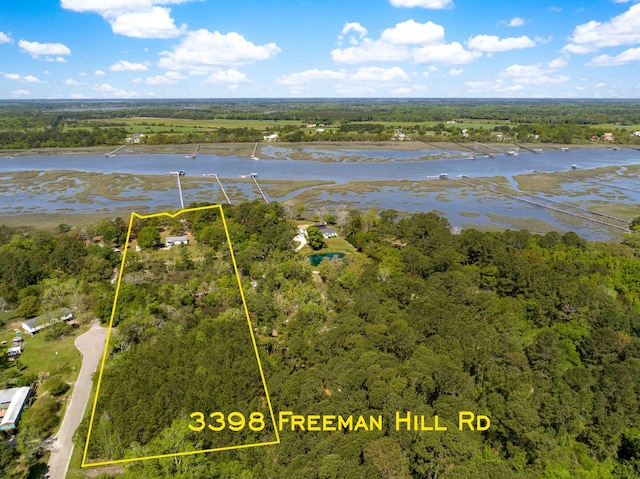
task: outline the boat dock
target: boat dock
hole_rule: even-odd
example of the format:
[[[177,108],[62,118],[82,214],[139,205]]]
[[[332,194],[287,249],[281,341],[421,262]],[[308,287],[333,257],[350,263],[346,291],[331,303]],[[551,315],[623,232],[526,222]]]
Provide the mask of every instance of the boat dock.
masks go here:
[[[114,154],[126,146],[128,145],[126,144],[123,145],[117,148],[109,153],[105,153],[105,157],[112,157],[117,156]]]

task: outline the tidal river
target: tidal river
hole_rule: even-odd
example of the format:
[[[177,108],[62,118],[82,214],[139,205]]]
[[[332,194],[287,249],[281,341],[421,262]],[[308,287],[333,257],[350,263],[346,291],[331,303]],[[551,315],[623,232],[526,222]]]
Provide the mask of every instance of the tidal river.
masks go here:
[[[516,157],[497,153],[494,158],[478,157],[474,160],[467,159],[459,152],[371,150],[324,150],[316,148],[288,148],[275,146],[262,147],[260,161],[252,161],[247,158],[200,154],[195,160],[180,154],[126,154],[109,157],[101,155],[21,156],[0,159],[0,216],[58,211],[85,213],[127,207],[152,211],[178,207],[177,193],[165,189],[156,191],[144,185],[135,185],[117,195],[88,195],[86,181],[74,180],[74,171],[86,178],[88,173],[143,175],[164,175],[170,171],[185,170],[185,178],[201,178],[204,173],[216,173],[240,198],[253,199],[259,197],[250,182],[237,183],[240,176],[255,173],[260,182],[268,185],[270,180],[319,180],[339,184],[391,180],[423,181],[445,173],[454,178],[461,174],[471,177],[504,177],[516,188],[514,177],[536,170],[546,172],[570,172],[574,166],[580,170],[617,165],[623,173],[627,166],[640,164],[640,151],[633,149],[572,149],[568,151],[549,150],[539,154],[521,151]],[[545,229],[574,230],[591,239],[604,239],[615,237],[616,233],[600,225],[582,222],[516,201],[511,201],[479,190],[463,195],[448,193],[418,192],[392,186],[384,186],[368,192],[324,191],[322,187],[303,188],[274,199],[279,200],[295,197],[301,193],[314,193],[304,198],[311,206],[326,205],[329,210],[342,204],[363,209],[393,208],[405,212],[437,210],[445,214],[453,226],[483,225],[516,226],[523,218],[539,221],[541,231]],[[637,204],[640,198],[632,190],[617,191],[613,188],[594,189],[573,183],[565,187],[569,196],[553,196],[554,199],[589,207],[591,203],[605,202]],[[65,170],[64,185],[57,189],[51,179],[45,189],[36,175],[31,182],[17,181],[16,172],[33,171],[42,172]],[[185,204],[212,198],[211,183],[185,188]],[[607,184],[640,188],[640,183],[628,175],[614,175],[606,177]],[[84,193],[85,201],[73,201],[78,193]],[[313,159],[291,160],[301,154]],[[426,159],[436,154],[443,155],[441,159]],[[104,176],[104,182],[112,176]]]

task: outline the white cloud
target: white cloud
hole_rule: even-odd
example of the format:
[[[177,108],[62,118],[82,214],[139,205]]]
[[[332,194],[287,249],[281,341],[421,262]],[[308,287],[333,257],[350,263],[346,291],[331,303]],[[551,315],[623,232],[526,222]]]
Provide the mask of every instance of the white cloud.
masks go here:
[[[501,39],[497,36],[485,35],[478,35],[468,40],[468,47],[472,50],[484,52],[502,52],[518,49],[531,48],[537,44],[527,36],[514,37]]]
[[[270,43],[263,45],[256,45],[247,40],[240,34],[233,32],[226,34],[201,29],[194,31],[190,31],[184,39],[171,51],[164,51],[159,54],[163,57],[158,63],[159,67],[175,70],[189,70],[194,73],[205,73],[212,70],[221,65],[242,65],[272,58],[282,50],[274,43]]]
[[[464,71],[463,69],[452,69],[448,72],[450,76],[457,76],[461,75]]]
[[[602,82],[600,82],[595,85],[596,88],[602,88],[606,86],[606,83]]]
[[[442,9],[451,7],[455,6],[452,0],[390,0],[391,5],[395,7],[399,7],[408,8],[418,7],[430,9]]]
[[[568,81],[570,77],[564,76],[550,76],[554,73],[554,69],[545,69],[538,65],[521,65],[515,64],[506,68],[499,76],[512,79],[514,83],[524,84],[545,85],[563,83]]]
[[[175,24],[174,20],[170,15],[170,9],[162,7],[153,7],[149,11],[125,13],[118,16],[110,21],[111,26],[114,33],[136,38],[170,38],[182,35],[186,30],[186,25],[182,25],[179,29]]]
[[[373,40],[365,38],[360,45],[341,49],[335,49],[331,51],[331,57],[335,62],[352,64],[357,63],[365,63],[373,61],[401,61],[409,59],[411,56],[409,50],[403,46],[394,45],[378,40]]]
[[[548,63],[548,67],[552,69],[558,69],[563,68],[568,65],[566,59],[562,58],[557,58]]]
[[[6,73],[2,76],[6,79],[14,81],[18,81],[24,83],[45,83],[36,77],[32,75],[28,75],[24,76],[14,73]]]
[[[190,0],[61,0],[61,6],[66,9],[78,12],[99,14],[110,24],[114,33],[137,38],[172,38],[185,34],[186,26],[177,27],[174,20],[171,16],[171,8],[157,6],[162,5],[185,3]]]
[[[389,68],[372,67],[361,67],[356,72],[349,75],[345,78],[347,81],[343,83],[338,83],[335,88],[338,94],[350,96],[363,96],[373,94],[378,92],[380,88],[387,88],[391,87],[400,88],[406,86],[401,84],[409,82],[410,78],[404,70],[397,66]]]
[[[231,69],[227,70],[222,70],[214,72],[206,79],[207,83],[220,83],[233,84],[244,83],[248,81],[248,80],[245,74],[235,69]]]
[[[11,96],[14,98],[21,96],[28,95],[32,94],[27,90],[22,89],[18,89],[18,90],[13,91]]]
[[[171,85],[175,84],[180,80],[188,78],[181,73],[172,71],[167,71],[164,75],[160,75],[153,77],[147,77],[145,81],[146,85]],[[137,84],[142,81],[138,78]]]
[[[3,32],[0,32],[0,44],[9,43],[13,42],[12,41],[12,40],[8,35]]]
[[[107,74],[103,71],[101,70],[97,70],[93,73],[97,76],[103,76]]]
[[[357,22],[353,22],[349,23],[346,23],[343,28],[342,33],[344,35],[345,35],[351,31],[355,31],[359,36],[361,38],[365,37],[367,34],[367,29]]]
[[[627,50],[626,50],[615,56],[611,56],[606,54],[600,55],[594,58],[587,63],[588,66],[617,66],[635,62],[640,62],[640,48],[632,48]]]
[[[20,40],[18,44],[21,49],[32,56],[34,58],[38,58],[45,55],[71,55],[70,49],[65,45],[61,43],[47,43],[31,42],[24,40]]]
[[[396,66],[388,69],[377,67],[361,67],[356,73],[349,75],[349,80],[356,83],[377,84],[391,84],[409,81],[409,78],[402,68]]]
[[[394,27],[385,29],[379,40],[392,44],[400,45],[419,44],[421,45],[441,43],[444,39],[444,28],[429,21],[423,24],[417,23],[412,19],[405,22],[399,23]]]
[[[334,80],[346,78],[346,72],[341,72],[329,70],[324,70],[312,69],[301,72],[280,76],[276,81],[280,84],[291,86],[305,84],[317,80]]]
[[[139,95],[133,91],[124,91],[126,90],[116,88],[109,84],[103,83],[104,84],[95,85],[91,88],[95,91],[108,94],[110,97],[119,98],[129,98],[134,97]]]
[[[73,86],[80,86],[81,84],[81,83],[73,79],[67,79],[65,82],[66,85]]]
[[[398,62],[412,59],[417,63],[465,64],[483,55],[479,53],[466,51],[459,43],[444,44],[444,28],[431,22],[417,23],[412,19],[384,30],[379,39],[371,39],[364,36],[356,45],[346,48],[336,48],[331,51],[331,56],[334,62],[351,64],[375,62]]]
[[[69,97],[73,99],[82,99],[87,98],[84,95],[76,93],[71,93]]]
[[[153,3],[149,0],[61,0],[61,4],[62,8],[78,12],[89,12],[103,14],[107,14],[108,12],[129,11],[139,9],[149,8]]]
[[[605,22],[591,21],[587,23],[576,26],[570,40],[572,42],[566,45],[563,50],[570,53],[581,54],[594,52],[602,48],[636,44],[640,42],[640,3],[630,7],[628,11]]]
[[[114,64],[109,67],[109,70],[114,71],[147,71],[148,69],[147,65],[140,63],[134,63],[123,60],[120,60]]]
[[[452,43],[432,46],[425,46],[414,50],[413,55],[413,59],[418,63],[449,64],[449,65],[470,63],[482,55],[480,52],[471,52],[464,49],[461,44],[457,42]]]
[[[508,22],[507,26],[510,27],[519,27],[524,25],[525,23],[523,19],[519,17],[514,17]]]
[[[509,93],[518,92],[524,90],[523,85],[505,85],[503,80],[498,79],[494,81],[469,81],[464,84],[470,93]]]

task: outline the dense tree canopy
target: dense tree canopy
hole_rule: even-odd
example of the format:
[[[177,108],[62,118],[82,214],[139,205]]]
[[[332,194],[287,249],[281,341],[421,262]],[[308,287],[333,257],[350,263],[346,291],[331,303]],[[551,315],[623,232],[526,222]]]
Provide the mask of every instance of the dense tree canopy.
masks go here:
[[[586,242],[574,233],[537,235],[522,231],[484,233],[471,229],[453,235],[447,220],[432,212],[400,217],[392,211],[345,214],[343,232],[359,252],[321,262],[315,275],[307,258],[294,252],[292,239],[296,232],[280,205],[255,202],[224,208],[227,227],[274,410],[304,415],[381,415],[383,430],[318,432],[282,429],[281,445],[127,464],[123,477],[372,478],[381,477],[446,478],[545,477],[632,478],[640,475],[640,249],[632,234],[622,244]],[[248,330],[224,225],[217,208],[183,214],[179,222],[161,218],[133,225],[132,239],[150,225],[166,234],[188,230],[196,240],[187,247],[163,251],[128,251],[101,393],[90,454],[97,459],[160,454],[215,447],[238,440],[265,441],[274,437],[269,425],[261,433],[217,434],[189,430],[192,410],[266,412],[265,394],[248,344]],[[0,228],[0,274],[3,294],[11,307],[29,307],[84,293],[89,309],[107,319],[114,291],[108,279],[121,255],[72,230],[53,235]],[[439,417],[447,432],[395,430],[397,412]],[[460,410],[490,417],[491,425],[486,431],[459,431],[457,421]],[[30,380],[1,363],[0,378],[6,386]],[[77,445],[82,448],[89,424],[87,416],[77,434]],[[38,407],[51,412],[57,407],[53,392]],[[16,461],[12,451],[0,451],[0,465]],[[101,224],[103,232],[118,226]],[[75,277],[90,289],[80,289]]]

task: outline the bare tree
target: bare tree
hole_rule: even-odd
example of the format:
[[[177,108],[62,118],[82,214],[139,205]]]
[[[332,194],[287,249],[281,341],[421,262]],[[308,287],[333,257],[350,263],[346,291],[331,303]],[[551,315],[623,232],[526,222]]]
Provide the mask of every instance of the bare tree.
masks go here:
[[[340,233],[341,235],[343,231],[343,227],[346,225],[348,218],[349,214],[347,210],[343,207],[341,207],[337,210],[336,217],[336,225],[340,227]]]

